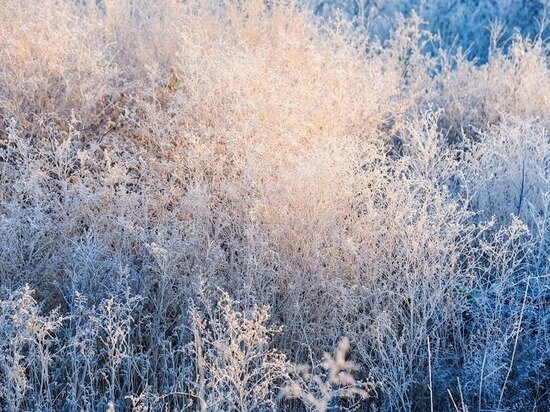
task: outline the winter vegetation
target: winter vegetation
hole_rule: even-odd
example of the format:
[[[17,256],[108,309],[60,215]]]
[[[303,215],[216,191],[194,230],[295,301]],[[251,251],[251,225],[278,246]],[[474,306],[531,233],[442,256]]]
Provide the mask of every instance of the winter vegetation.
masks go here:
[[[0,411],[253,411],[410,411],[550,411],[550,75],[547,20],[550,2],[533,0],[425,0],[309,2],[247,0],[0,0]]]

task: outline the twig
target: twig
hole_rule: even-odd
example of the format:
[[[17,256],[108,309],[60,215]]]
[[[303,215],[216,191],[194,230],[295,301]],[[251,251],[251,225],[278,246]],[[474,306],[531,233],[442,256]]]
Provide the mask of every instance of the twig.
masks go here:
[[[433,398],[432,376],[431,358],[431,354],[430,339],[428,335],[427,337],[428,358],[429,370],[429,381],[430,401],[430,411],[432,412],[434,411]]]
[[[502,387],[499,399],[497,406],[497,410],[500,410],[500,406],[503,398],[506,385],[512,370],[513,362],[514,360],[520,333],[523,316],[525,308],[528,291],[530,279],[530,276],[527,277],[527,282],[525,290],[517,329],[514,344],[512,355],[510,363],[506,377]]]

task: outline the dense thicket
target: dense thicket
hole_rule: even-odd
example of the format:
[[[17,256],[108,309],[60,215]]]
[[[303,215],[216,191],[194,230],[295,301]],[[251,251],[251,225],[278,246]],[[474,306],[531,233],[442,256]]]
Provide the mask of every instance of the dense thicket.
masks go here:
[[[544,411],[550,409],[550,72],[545,37],[546,7],[537,2],[519,23],[519,33],[508,39],[496,24],[489,38],[477,18],[458,20],[436,7],[388,20],[387,35],[378,37],[366,19],[329,18],[322,8],[256,0],[229,1],[127,0],[0,0],[0,409],[9,411],[184,410],[217,411],[311,410],[433,411]],[[465,54],[433,33],[447,18],[465,43],[480,34],[472,54]]]

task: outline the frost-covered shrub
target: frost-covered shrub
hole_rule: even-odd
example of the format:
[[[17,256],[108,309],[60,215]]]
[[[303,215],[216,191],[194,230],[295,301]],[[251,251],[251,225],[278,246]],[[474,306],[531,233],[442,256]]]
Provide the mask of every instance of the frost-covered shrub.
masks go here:
[[[52,378],[56,371],[51,369],[57,352],[57,334],[62,324],[63,319],[55,309],[47,315],[42,315],[36,301],[32,296],[33,291],[27,286],[25,287],[6,296],[0,302],[0,318],[2,326],[0,330],[0,405],[7,410],[13,411],[25,410],[30,408],[45,409],[50,408],[56,393],[59,389],[58,382]]]
[[[550,16],[550,3],[546,0],[530,0],[526,1],[508,0],[479,0],[475,1],[459,0],[303,0],[308,4],[322,17],[331,18],[341,13],[358,18],[360,24],[365,26],[371,35],[386,39],[396,27],[396,16],[401,14],[408,17],[413,13],[418,14],[430,31],[440,35],[440,41],[434,45],[456,52],[460,48],[472,58],[487,60],[492,39],[490,27],[496,23],[504,29],[498,38],[499,44],[508,46],[511,37],[516,33],[529,38],[548,38],[548,24]]]
[[[255,308],[242,312],[235,308],[235,304],[226,293],[222,293],[216,306],[203,298],[204,309],[196,308],[191,311],[193,338],[192,352],[196,366],[196,374],[195,391],[201,411],[214,410],[244,410],[251,411],[275,409],[277,404],[278,390],[288,377],[288,364],[285,355],[274,349],[269,348],[271,336],[279,330],[266,325],[269,315],[269,307]]]
[[[290,2],[236,1],[146,1],[0,0],[0,203],[1,369],[0,409],[17,410],[338,410],[545,410],[549,408],[549,179],[550,70],[544,34],[501,42],[496,29],[487,41],[480,28],[493,12],[489,2],[450,2],[450,12],[441,15],[442,2],[424,2],[416,11],[394,18],[390,3],[357,4],[369,17],[363,20],[321,19],[316,11]],[[469,55],[449,45],[450,34],[461,28],[459,43],[480,38]],[[385,12],[388,36],[381,40],[371,36]],[[336,356],[320,366],[316,361],[340,343]],[[522,33],[533,33],[531,22],[517,20]],[[523,11],[544,17],[538,2]],[[455,14],[472,16],[470,26],[454,18]],[[413,3],[393,2],[397,12]]]
[[[512,215],[519,216],[535,234],[538,230],[538,225],[548,219],[546,213],[550,183],[550,142],[547,129],[540,126],[514,122],[506,122],[483,133],[480,137],[480,143],[473,145],[469,167],[474,207],[487,219],[493,216],[502,224],[508,223]]]
[[[284,393],[287,398],[297,398],[304,402],[307,410],[313,410],[319,412],[324,412],[337,406],[339,400],[356,398],[363,399],[369,398],[373,393],[374,386],[371,382],[366,383],[358,381],[351,374],[359,368],[352,362],[346,361],[346,356],[350,346],[349,340],[345,338],[339,342],[334,357],[326,352],[322,364],[311,368],[306,365],[299,365],[291,368],[291,377],[288,384],[284,389]]]

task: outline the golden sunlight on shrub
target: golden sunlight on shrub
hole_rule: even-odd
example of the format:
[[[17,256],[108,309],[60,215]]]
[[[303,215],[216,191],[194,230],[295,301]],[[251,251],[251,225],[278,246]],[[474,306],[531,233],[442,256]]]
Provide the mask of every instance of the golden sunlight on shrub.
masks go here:
[[[549,410],[550,172],[550,75],[543,12],[539,34],[502,41],[495,24],[489,48],[477,61],[428,30],[452,18],[430,8],[389,19],[387,38],[374,36],[383,16],[365,10],[353,20],[328,11],[328,5],[279,0],[0,0],[0,409],[8,411],[338,411]],[[471,38],[478,21],[463,29],[462,37]],[[433,24],[421,20],[424,15],[434,16]]]

